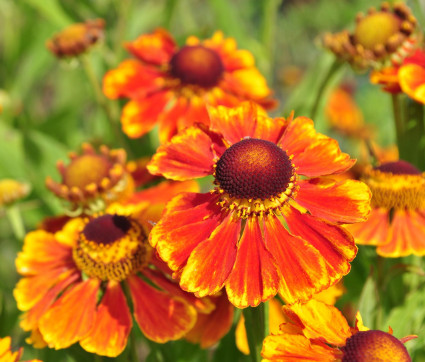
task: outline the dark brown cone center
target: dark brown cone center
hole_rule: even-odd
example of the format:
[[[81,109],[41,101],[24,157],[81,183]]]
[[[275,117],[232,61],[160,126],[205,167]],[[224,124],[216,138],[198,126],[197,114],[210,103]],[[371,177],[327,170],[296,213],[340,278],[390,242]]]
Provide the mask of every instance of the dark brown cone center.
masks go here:
[[[86,224],[82,232],[86,239],[95,243],[104,245],[111,244],[125,236],[127,232],[131,227],[131,223],[126,216],[117,215],[105,214],[90,221]]]

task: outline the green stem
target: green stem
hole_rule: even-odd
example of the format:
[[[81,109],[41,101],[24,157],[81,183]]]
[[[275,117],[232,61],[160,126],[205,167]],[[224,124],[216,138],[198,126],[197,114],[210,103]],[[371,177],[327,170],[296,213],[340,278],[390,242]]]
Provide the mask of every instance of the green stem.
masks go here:
[[[425,19],[424,10],[421,4],[421,1],[419,0],[414,0],[412,5],[413,11],[423,31],[424,29],[425,31]]]
[[[310,118],[314,120],[316,117],[320,102],[324,99],[324,95],[326,90],[334,76],[344,63],[340,61],[336,58],[334,61],[328,70],[328,71],[322,80],[317,91],[316,96],[313,103],[310,114]]]
[[[243,310],[243,314],[245,319],[245,326],[250,352],[251,362],[261,362],[261,352],[263,341],[266,336],[266,323],[268,326],[268,320],[269,316],[265,314],[268,312],[268,306],[267,308],[264,303],[254,308],[249,307]]]
[[[278,8],[281,2],[280,0],[264,0],[260,2],[262,11],[262,21],[260,29],[260,39],[263,46],[268,59],[268,63],[269,67],[268,72],[268,79],[272,78],[271,70],[273,69],[274,51],[275,38],[276,28],[276,23],[278,11]]]
[[[394,119],[396,132],[397,143],[399,150],[403,148],[402,145],[402,136],[404,132],[404,126],[402,110],[401,102],[399,94],[392,94],[392,102]]]
[[[132,362],[137,362],[139,361],[137,351],[137,347],[136,349],[137,343],[135,333],[135,328],[134,325],[131,329],[127,346],[127,350],[129,351],[129,361]],[[131,293],[128,284],[124,281],[121,285],[123,289],[126,299],[131,311],[133,311],[133,307]]]
[[[163,24],[164,28],[169,29],[170,29],[171,24],[175,10],[177,4],[177,0],[167,0],[164,9],[164,17]]]
[[[384,291],[385,281],[384,283],[385,275],[385,260],[386,259],[377,254],[377,272],[376,285],[378,297],[377,300],[377,307],[374,324],[376,329],[380,329],[382,321],[383,313],[383,306],[382,304],[384,295]]]
[[[11,206],[6,207],[6,214],[8,218],[12,228],[14,234],[16,238],[17,239],[21,241],[24,239],[25,234],[25,230],[21,214],[19,208],[16,204],[9,205]]]

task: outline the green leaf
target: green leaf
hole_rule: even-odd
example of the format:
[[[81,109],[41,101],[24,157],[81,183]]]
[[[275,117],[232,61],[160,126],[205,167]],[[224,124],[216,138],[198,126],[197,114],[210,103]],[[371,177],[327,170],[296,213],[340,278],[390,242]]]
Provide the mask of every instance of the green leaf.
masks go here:
[[[44,15],[46,19],[55,24],[60,28],[63,28],[72,23],[74,21],[65,13],[57,0],[26,0],[27,3],[32,6],[36,9],[43,15]]]
[[[375,281],[372,272],[368,277],[363,287],[359,300],[358,305],[358,309],[362,317],[365,326],[369,328],[373,328],[376,316],[378,304],[377,290]]]

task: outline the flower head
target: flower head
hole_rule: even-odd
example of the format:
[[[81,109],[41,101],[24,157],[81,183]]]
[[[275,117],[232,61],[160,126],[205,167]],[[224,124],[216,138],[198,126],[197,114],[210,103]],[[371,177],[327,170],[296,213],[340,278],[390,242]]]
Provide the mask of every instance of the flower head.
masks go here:
[[[361,315],[357,313],[355,327],[350,327],[346,320],[336,308],[319,301],[313,299],[305,304],[297,304],[283,307],[286,322],[281,325],[279,334],[267,336],[263,343],[262,355],[264,362],[293,361],[336,361],[349,362],[354,361],[358,362],[379,361],[401,361],[410,362],[411,359],[403,343],[417,336],[410,335],[399,340],[393,336],[391,328],[388,333],[378,330],[370,330],[363,326]]]
[[[401,160],[392,162],[386,162],[376,167],[366,169],[363,180],[371,189],[373,195],[372,200],[372,212],[367,222],[347,226],[358,244],[376,245],[378,254],[385,257],[399,257],[412,254],[417,255],[425,255],[425,219],[424,215],[425,207],[425,174],[406,161]]]
[[[147,240],[150,224],[157,221],[163,199],[156,204],[142,194],[136,193],[137,200],[130,199],[126,204],[111,204],[104,213],[87,218],[81,217],[67,220],[59,231],[39,230],[31,232],[26,236],[23,249],[16,259],[17,270],[23,276],[13,292],[19,309],[25,312],[21,320],[21,328],[32,333],[29,342],[38,347],[50,346],[56,349],[66,348],[77,342],[89,352],[112,357],[119,355],[125,347],[133,324],[129,304],[133,305],[133,315],[143,334],[148,338],[159,343],[183,337],[195,325],[197,309],[207,312],[211,310],[208,304],[183,291],[171,279],[168,268],[157,258]],[[154,193],[161,193],[163,198],[170,198],[184,187],[177,188],[168,182],[148,190]],[[195,190],[193,183],[186,183],[186,189]]]
[[[348,155],[341,152],[336,141],[315,132],[312,121],[304,117],[271,119],[256,105],[248,102],[232,109],[224,107],[210,108],[211,131],[201,127],[190,127],[159,148],[148,168],[152,173],[178,180],[214,175],[215,189],[208,193],[183,193],[168,203],[161,219],[150,234],[150,241],[161,257],[179,277],[183,289],[204,296],[213,294],[225,287],[230,301],[237,307],[255,306],[279,293],[289,303],[309,299],[311,295],[337,282],[350,268],[349,262],[354,258],[357,250],[351,236],[337,224],[364,221],[369,212],[370,191],[363,183],[354,181],[333,182],[318,177],[342,172],[350,168],[354,162]]]
[[[11,179],[0,179],[0,207],[2,206],[11,204],[18,200],[22,199],[28,195],[30,191],[30,186],[26,183],[19,182],[15,180]]]
[[[393,64],[400,64],[404,58],[413,52],[418,42],[417,22],[410,10],[404,3],[396,3],[391,7],[387,2],[383,2],[379,10],[371,7],[366,15],[358,14],[356,21],[356,26],[354,32],[350,34],[347,30],[334,34],[326,34],[324,41],[324,45],[334,53],[339,58],[350,63],[355,68],[361,70],[369,68],[379,68]]]
[[[136,57],[120,63],[118,68],[110,71],[105,75],[103,87],[105,95],[112,99],[123,97],[130,98],[122,113],[121,119],[123,130],[129,137],[138,138],[153,128],[155,124],[159,123],[161,143],[167,141],[180,130],[197,122],[210,124],[205,105],[236,105],[242,100],[252,100],[269,109],[275,102],[270,99],[271,92],[264,77],[256,69],[252,55],[248,51],[237,49],[235,40],[231,38],[224,38],[222,32],[217,32],[209,39],[202,41],[195,37],[189,37],[183,47],[178,47],[171,35],[163,29],[159,29],[152,33],[144,35],[126,45],[127,50]]]
[[[60,58],[78,56],[86,51],[101,39],[103,39],[105,22],[103,19],[96,19],[94,20],[89,20],[83,23],[72,24],[54,36],[46,42],[46,46],[56,57]]]

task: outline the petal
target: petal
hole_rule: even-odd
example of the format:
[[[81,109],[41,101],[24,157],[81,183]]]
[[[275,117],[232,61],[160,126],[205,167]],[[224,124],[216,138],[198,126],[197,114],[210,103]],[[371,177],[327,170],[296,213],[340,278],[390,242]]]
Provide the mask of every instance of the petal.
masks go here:
[[[328,286],[330,282],[323,259],[317,251],[303,239],[292,235],[286,230],[278,218],[274,215],[266,218],[264,222],[265,242],[267,249],[275,259],[275,263],[281,275],[281,283],[279,292],[283,298],[288,303],[293,303],[299,301],[305,301],[311,298],[313,294],[320,291]]]
[[[59,298],[41,319],[39,325],[41,333],[48,345],[57,349],[66,348],[85,337],[92,327],[95,320],[95,316],[97,297],[100,282],[96,279],[89,279],[68,290],[65,294]]]
[[[233,219],[232,214],[229,214],[213,232],[208,239],[201,242],[194,248],[183,270],[181,277],[180,284],[183,289],[194,293],[199,297],[213,294],[217,292],[222,288],[228,277],[235,263],[237,250],[236,245],[240,236],[241,221]]]
[[[93,326],[86,337],[80,341],[81,346],[87,351],[93,353],[104,356],[112,357],[116,357],[123,351],[126,346],[128,337],[132,327],[132,321],[130,311],[128,307],[126,299],[121,287],[118,282],[109,281],[104,295],[98,307]]]
[[[165,92],[159,92],[145,98],[141,98],[138,100],[133,100],[127,103],[122,110],[121,120],[123,132],[131,138],[139,138],[151,130],[158,121],[158,118],[166,105],[169,101],[172,93],[163,91]]]
[[[338,309],[333,306],[328,305],[314,299],[312,299],[304,304],[297,303],[290,306],[284,306],[283,309],[284,312],[289,309],[300,319],[304,327],[303,330],[303,334],[310,339],[323,339],[328,344],[339,346],[345,345],[345,341],[352,335],[350,327],[345,318]]]
[[[378,254],[385,257],[402,257],[412,254],[420,256],[425,255],[425,217],[415,211],[405,210],[395,210],[391,224],[392,233],[390,232],[387,243],[378,246],[377,251]]]
[[[309,211],[314,216],[336,223],[351,223],[365,221],[369,215],[370,207],[371,192],[366,184],[362,182],[353,180],[347,180],[338,182],[328,179],[314,179],[310,180],[300,180],[298,183],[300,187],[297,193],[296,202]]]
[[[108,71],[105,75],[103,81],[103,91],[106,96],[111,99],[116,99],[121,97],[136,98],[141,98],[157,91],[163,87],[165,73],[153,67],[145,65],[139,61],[134,59],[128,59],[119,64],[118,68]]]
[[[167,293],[162,292],[152,287],[136,276],[132,275],[127,279],[129,284],[134,307],[134,316],[141,330],[146,337],[158,343],[164,343],[170,340],[175,340],[180,338],[192,328],[196,321],[196,312],[194,308],[180,299],[174,298]]]
[[[206,176],[213,173],[214,156],[211,148],[212,142],[209,136],[197,127],[190,127],[173,137],[170,142],[159,147],[156,153],[147,167],[152,174],[158,175],[162,175],[167,178],[183,181],[183,180]]]
[[[167,107],[160,116],[159,123],[159,136],[161,144],[163,144],[170,141],[177,133],[183,129],[183,127],[181,127],[182,119],[184,119],[188,109],[189,103],[187,98],[183,97],[177,97],[177,94],[170,102]]]
[[[281,141],[281,147],[287,151],[288,155],[293,155],[293,162],[297,168],[297,173],[305,176],[314,177],[343,172],[352,167],[355,162],[348,154],[341,152],[337,141],[315,131],[313,121],[305,117],[297,117],[288,125]]]
[[[150,234],[150,242],[152,246],[156,248],[160,256],[168,265],[173,270],[177,270],[183,267],[195,247],[201,242],[207,239],[220,222],[221,214],[220,209],[216,204],[217,198],[208,193],[204,194],[190,193],[183,193],[172,199],[167,205],[164,211],[163,216],[156,226],[152,230]]]
[[[360,223],[345,226],[348,231],[353,235],[357,244],[366,245],[382,245],[388,242],[389,231],[390,227],[389,220],[389,213],[387,209],[381,208],[375,208],[377,209],[372,209],[371,213],[367,221]]]
[[[425,68],[419,65],[415,64],[408,64],[401,67],[398,73],[400,85],[403,92],[418,102],[425,103]]]
[[[177,47],[173,38],[165,29],[156,29],[153,33],[141,35],[135,41],[126,43],[125,46],[130,53],[147,63],[158,65],[166,64],[170,61],[173,54],[177,51]]]
[[[336,358],[340,356],[337,350],[327,346],[319,342],[314,343],[302,335],[282,334],[284,335],[269,336],[264,340],[261,354],[263,358],[263,362],[273,361],[277,362],[281,361],[290,362],[306,362],[310,361],[331,362],[340,360]]]
[[[267,85],[266,79],[264,77],[256,68],[248,68],[246,69],[242,69],[236,70],[230,73],[225,73],[224,76],[223,88],[230,93],[234,94],[243,99],[256,101],[271,95],[271,91]]]
[[[232,270],[226,283],[226,289],[230,302],[238,308],[244,308],[248,306],[254,307],[276,295],[279,288],[279,277],[273,257],[265,247],[258,220],[257,218],[248,218],[244,231],[238,246],[236,261],[233,270]]]
[[[304,239],[318,251],[325,261],[332,284],[339,280],[350,271],[350,266],[349,262],[353,260],[357,252],[357,248],[351,235],[341,227],[326,222],[316,218],[308,214],[303,214],[292,207],[285,211],[285,218],[292,234],[296,235]]]

